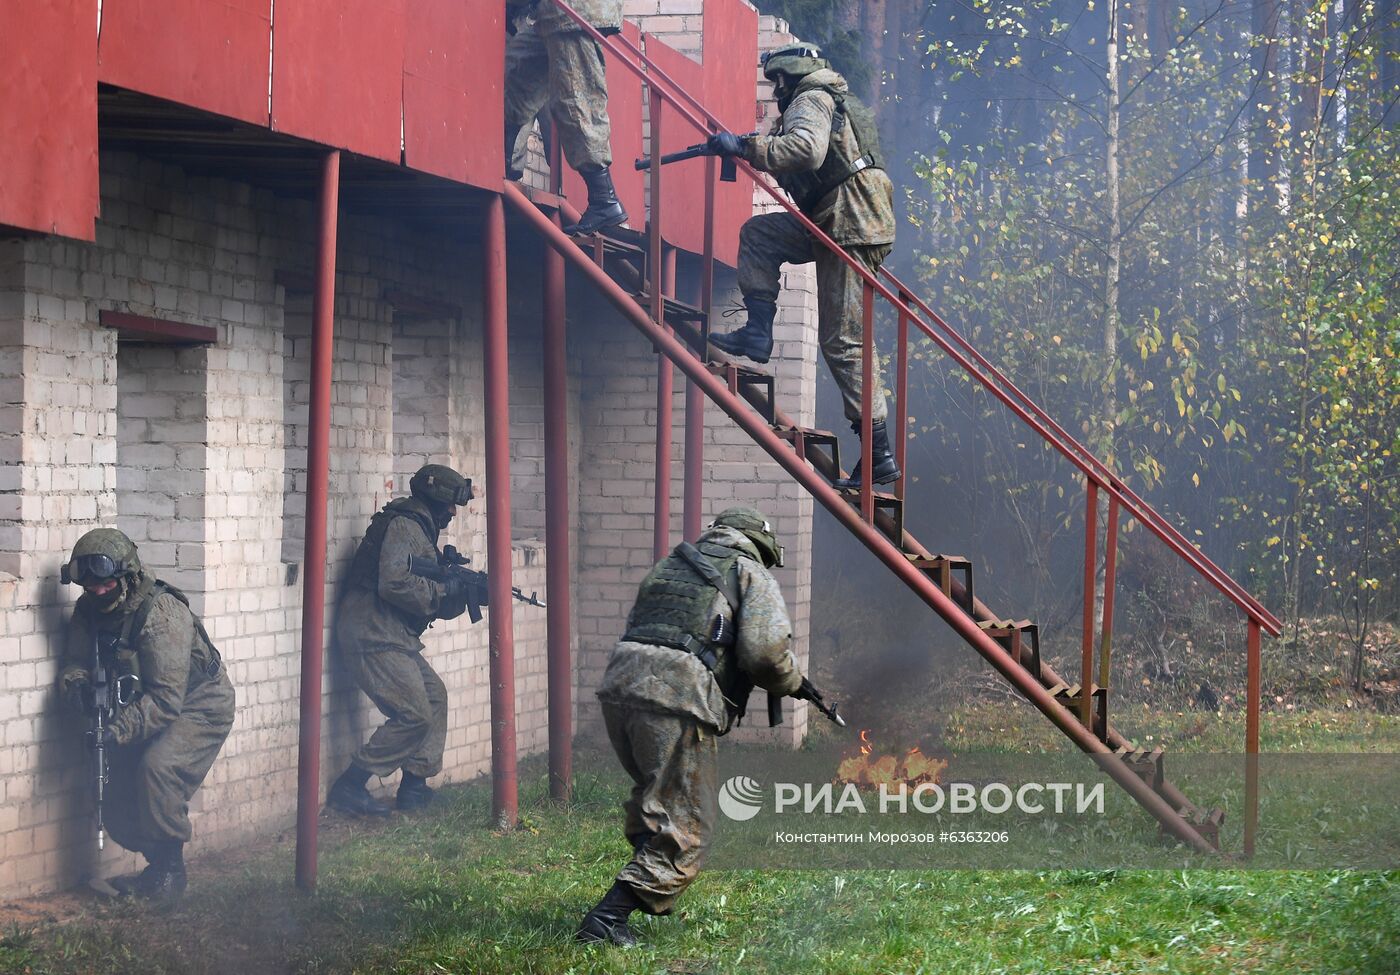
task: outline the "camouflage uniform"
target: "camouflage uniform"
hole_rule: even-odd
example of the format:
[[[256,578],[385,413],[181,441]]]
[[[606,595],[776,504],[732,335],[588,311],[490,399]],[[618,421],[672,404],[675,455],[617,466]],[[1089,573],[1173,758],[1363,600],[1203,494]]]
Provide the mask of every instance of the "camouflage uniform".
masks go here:
[[[576,170],[611,166],[612,158],[607,86],[603,52],[597,42],[549,0],[539,0],[534,5],[534,19],[509,39],[506,51],[505,109],[507,129],[526,131],[547,103],[567,161]],[[605,33],[618,31],[622,22],[622,0],[580,0],[571,4],[590,24]],[[523,14],[530,4],[511,4],[510,11]]]
[[[791,626],[777,582],[762,564],[755,544],[735,528],[719,526],[708,529],[697,542],[738,550],[737,585],[741,600],[737,616],[724,595],[716,589],[711,613],[733,619],[737,642],[721,655],[713,673],[695,654],[670,647],[624,640],[614,648],[598,692],[611,744],[635,785],[625,807],[625,832],[636,853],[618,876],[650,914],[669,914],[675,900],[698,875],[717,820],[717,737],[727,732],[743,708],[752,685],[786,696],[798,690],[803,678],[789,649]],[[680,557],[672,554],[653,573]],[[629,631],[638,616],[636,606],[629,620]]]
[[[387,776],[400,769],[426,779],[441,772],[447,722],[446,685],[422,656],[421,634],[433,619],[452,619],[464,612],[464,602],[447,600],[444,585],[407,572],[409,555],[438,561],[437,530],[429,506],[415,497],[391,501],[379,514],[356,554],[345,593],[338,604],[335,619],[335,643],[346,667],[358,685],[388,719],[354,755],[351,763],[376,776]],[[383,533],[376,561],[366,546],[371,536]]]
[[[131,704],[119,710],[109,725],[116,748],[110,752],[110,780],[105,798],[105,819],[112,836],[123,847],[149,856],[163,844],[188,842],[192,836],[187,804],[204,780],[232,726],[235,710],[235,692],[216,649],[206,638],[188,606],[171,592],[159,590],[151,577],[142,571],[134,577],[120,605],[111,612],[99,612],[97,597],[87,593],[79,598],[66,636],[65,663],[59,686],[67,688],[87,681],[94,629],[102,637],[117,637],[149,597],[151,603],[140,631],[127,634],[127,648],[117,648],[118,665],[140,676],[139,692]]]
[[[792,214],[781,212],[754,216],[741,229],[738,269],[739,286],[745,297],[776,301],[780,290],[780,269],[785,264],[816,263],[819,313],[819,340],[823,355],[841,392],[845,416],[854,423],[861,418],[862,387],[863,281],[840,258],[812,238]],[[744,156],[755,168],[777,175],[781,180],[818,170],[830,152],[841,152],[843,158],[858,158],[853,126],[848,120],[835,134],[831,131],[837,104],[827,88],[844,94],[849,89],[842,75],[825,68],[803,77],[771,135],[748,140]],[[883,168],[867,168],[844,181],[839,187],[805,209],[808,217],[825,233],[854,256],[871,274],[877,273],[896,239],[892,183]],[[873,421],[883,421],[888,413],[883,390],[878,384],[872,395]]]

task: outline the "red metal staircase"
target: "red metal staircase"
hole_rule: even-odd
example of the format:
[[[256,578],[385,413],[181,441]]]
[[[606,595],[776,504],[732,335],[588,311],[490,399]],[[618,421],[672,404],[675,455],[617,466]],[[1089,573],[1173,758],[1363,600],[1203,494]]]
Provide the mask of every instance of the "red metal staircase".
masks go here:
[[[862,470],[869,471],[874,306],[877,299],[887,302],[899,315],[894,384],[897,409],[889,420],[901,469],[905,468],[908,348],[911,324],[1071,462],[1086,479],[1086,558],[1082,668],[1078,682],[1063,678],[1040,658],[1039,629],[1032,620],[1003,617],[978,600],[973,591],[973,563],[928,549],[904,527],[905,484],[902,478],[889,493],[874,491],[867,477],[860,491],[840,492],[831,483],[843,475],[836,436],[825,431],[800,427],[777,405],[772,374],[727,358],[707,344],[712,292],[714,195],[707,192],[701,308],[667,298],[668,284],[662,259],[659,180],[660,110],[663,99],[702,135],[720,129],[719,122],[624,36],[594,36],[651,90],[652,206],[647,234],[625,232],[574,240],[560,230],[561,219],[577,220],[577,214],[556,194],[529,193],[510,181],[504,187],[505,200],[631,321],[667,361],[685,373],[696,396],[709,397],[1109,776],[1161,823],[1163,830],[1203,853],[1218,850],[1222,811],[1197,808],[1165,777],[1162,749],[1144,750],[1117,732],[1108,719],[1118,522],[1123,513],[1139,522],[1235,604],[1246,618],[1248,680],[1246,751],[1245,855],[1252,853],[1256,826],[1260,632],[1280,633],[1279,621],[1067,432],[892,274],[870,275],[742,161],[741,168],[803,223],[814,237],[861,273],[865,282]],[[1108,519],[1105,526],[1105,586],[1097,668],[1094,637],[1099,491],[1107,495]],[[669,457],[670,422],[661,423],[666,441],[657,458]],[[593,31],[572,9],[554,0],[584,28]],[[663,393],[669,401],[669,366],[664,371]],[[665,553],[664,536],[658,533],[658,553]],[[713,185],[716,167],[711,157],[709,184]]]

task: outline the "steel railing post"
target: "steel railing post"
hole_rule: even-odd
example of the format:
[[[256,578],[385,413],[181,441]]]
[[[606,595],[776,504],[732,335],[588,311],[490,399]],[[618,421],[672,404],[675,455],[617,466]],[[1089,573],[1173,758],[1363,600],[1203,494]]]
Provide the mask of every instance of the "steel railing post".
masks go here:
[[[1112,635],[1113,625],[1118,542],[1119,502],[1117,496],[1110,496],[1106,523],[1105,575],[1099,659],[1099,687],[1106,691],[1110,685]]]
[[[1083,625],[1081,672],[1081,718],[1086,728],[1092,729],[1093,645],[1094,609],[1096,594],[1097,527],[1098,484],[1090,478],[1086,483],[1086,506]]]
[[[683,537],[692,542],[700,535],[702,525],[705,415],[706,399],[696,382],[686,379],[684,469]],[[699,306],[702,312],[700,345],[698,355],[703,361],[708,359],[708,337],[713,303],[714,275],[715,221],[717,157],[706,157],[702,261],[700,279]]]
[[[664,243],[662,232],[662,168],[661,116],[664,103],[660,92],[654,84],[649,84],[650,173],[649,192],[650,213],[648,222],[651,313],[653,319],[666,328],[665,297],[667,293]],[[655,560],[663,558],[669,550],[673,400],[674,378],[672,362],[658,354],[655,467],[654,527],[653,555]]]
[[[909,317],[906,311],[901,309],[898,316],[896,378],[896,390],[897,412],[895,417],[896,425],[893,432],[895,439],[895,459],[901,473],[895,487],[895,495],[900,501],[904,501],[907,475],[908,381],[908,337]],[[910,298],[902,291],[899,298],[907,304]]]
[[[1259,818],[1259,793],[1260,716],[1262,693],[1261,631],[1260,624],[1251,618],[1248,623],[1247,640],[1247,703],[1246,726],[1246,761],[1244,855],[1250,857],[1254,856]]]
[[[867,281],[862,288],[862,395],[860,431],[862,475],[859,494],[862,517],[867,523],[874,524],[874,483],[872,453],[873,425],[874,361],[874,301],[875,293],[873,288]]]

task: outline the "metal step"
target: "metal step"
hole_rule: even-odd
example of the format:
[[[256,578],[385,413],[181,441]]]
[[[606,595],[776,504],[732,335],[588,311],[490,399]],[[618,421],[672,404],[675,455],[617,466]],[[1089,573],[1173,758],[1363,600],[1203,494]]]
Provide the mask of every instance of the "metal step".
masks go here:
[[[874,507],[877,514],[883,511],[892,520],[892,528],[887,528],[877,520],[874,524],[898,546],[903,547],[904,501],[893,493],[873,491],[872,496]],[[836,488],[844,499],[859,511],[861,501],[861,491],[854,488]]]
[[[1041,680],[1041,655],[1038,624],[1028,620],[993,620],[978,621],[978,627],[1003,646],[1015,662],[1028,670],[1037,680]],[[1051,696],[1056,696],[1060,691],[1068,689],[1065,684],[1058,684],[1048,689]],[[1078,685],[1074,685],[1073,691],[1078,692]]]
[[[963,576],[962,584],[964,592],[961,604],[965,612],[970,616],[974,615],[975,599],[973,585],[973,566],[971,561],[961,556],[937,554],[930,557],[914,555],[909,556],[910,561],[915,567],[932,575],[946,596],[952,597],[952,572],[961,572]]]
[[[808,459],[808,451],[814,448],[825,448],[834,468],[840,470],[839,440],[836,434],[829,431],[792,426],[776,428],[775,431],[780,438],[792,443],[799,458],[805,461]]]
[[[1107,704],[1108,698],[1108,687],[1094,687],[1090,693],[1091,698],[1090,709],[1092,723],[1091,730],[1101,741],[1107,742],[1108,736]],[[1078,683],[1066,688],[1061,684],[1051,691],[1052,695],[1078,718],[1083,714],[1083,690]]]
[[[736,395],[743,396],[746,389],[760,389],[766,391],[766,408],[759,411],[771,426],[775,421],[775,380],[772,374],[760,369],[732,362],[720,363],[712,362],[707,364],[707,369],[713,374],[725,381],[730,391]]]

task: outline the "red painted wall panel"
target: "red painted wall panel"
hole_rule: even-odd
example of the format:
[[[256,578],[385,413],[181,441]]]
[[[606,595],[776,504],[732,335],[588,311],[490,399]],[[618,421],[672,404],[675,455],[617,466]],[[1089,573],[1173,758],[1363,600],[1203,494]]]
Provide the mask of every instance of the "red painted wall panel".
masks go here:
[[[708,0],[705,6],[704,30],[703,103],[731,131],[742,133],[754,130],[757,111],[755,103],[755,78],[758,60],[758,14],[741,0]],[[732,266],[737,262],[738,230],[753,212],[753,183],[742,176],[736,183],[718,183],[716,206],[716,258]]]
[[[662,234],[667,243],[698,254],[703,250],[703,230],[705,162],[702,158],[666,165],[662,178]],[[671,48],[655,37],[647,35],[645,53],[675,84],[704,100],[702,66]],[[695,128],[667,101],[662,110],[662,152],[670,154],[705,140],[705,133]]]
[[[0,224],[88,240],[94,239],[94,223],[98,209],[96,0],[0,0],[0,133],[4,133],[0,162]]]
[[[606,56],[609,93],[609,117],[612,135],[613,164],[611,172],[618,195],[629,215],[629,226],[640,230],[645,224],[646,176],[634,169],[634,160],[643,156],[643,91],[641,79],[619,60],[619,56],[607,50]],[[587,194],[581,178],[565,163],[564,191],[569,201],[581,211],[586,206]],[[624,22],[624,35],[635,45],[640,45],[641,32],[634,22]]]
[[[486,188],[499,189],[504,176],[503,127],[503,80],[505,37],[503,0],[412,0],[406,10],[403,92],[404,112],[405,163],[414,168]]]
[[[264,126],[268,120],[268,65],[272,6],[270,0],[104,0],[99,51],[99,79],[104,82]]]
[[[272,123],[273,129],[376,158],[397,162],[400,158],[405,25],[404,0],[284,0],[275,4],[273,31]]]

